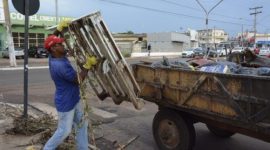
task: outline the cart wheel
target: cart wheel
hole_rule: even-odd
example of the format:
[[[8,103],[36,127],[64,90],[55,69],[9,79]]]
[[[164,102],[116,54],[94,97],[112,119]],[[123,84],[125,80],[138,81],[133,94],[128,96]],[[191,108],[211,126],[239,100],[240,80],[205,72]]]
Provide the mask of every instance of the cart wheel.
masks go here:
[[[188,121],[184,120],[184,118],[176,112],[172,110],[164,109],[162,109],[155,115],[152,128],[153,128],[153,132],[154,138],[160,150],[191,150],[194,145],[195,141],[195,130],[193,124]]]
[[[226,138],[228,138],[234,135],[236,133],[228,131],[227,131],[223,129],[218,128],[207,124],[207,128],[208,128],[210,132],[219,137]]]

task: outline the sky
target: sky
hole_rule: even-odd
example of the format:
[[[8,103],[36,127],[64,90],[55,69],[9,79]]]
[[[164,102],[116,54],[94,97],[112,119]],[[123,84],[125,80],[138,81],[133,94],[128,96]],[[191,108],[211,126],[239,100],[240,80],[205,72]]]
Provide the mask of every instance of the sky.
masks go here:
[[[59,16],[68,16],[77,18],[91,13],[97,11],[101,11],[102,16],[108,27],[111,32],[123,32],[132,31],[136,33],[171,32],[185,32],[188,28],[197,30],[206,29],[205,19],[206,17],[206,13],[222,0],[198,0],[206,10],[206,12],[199,5],[196,0],[58,0],[58,12]],[[256,11],[249,8],[260,7],[264,7],[257,10],[262,12],[257,15],[257,33],[270,33],[270,0],[224,0],[210,12],[208,16],[209,20],[208,24],[208,28],[224,29],[229,35],[231,37],[242,32],[242,25],[244,31],[254,31],[254,15],[249,14]],[[55,0],[40,0],[40,8],[37,14],[48,15],[55,15]],[[10,11],[17,11],[13,8],[11,0],[9,0],[10,4]]]

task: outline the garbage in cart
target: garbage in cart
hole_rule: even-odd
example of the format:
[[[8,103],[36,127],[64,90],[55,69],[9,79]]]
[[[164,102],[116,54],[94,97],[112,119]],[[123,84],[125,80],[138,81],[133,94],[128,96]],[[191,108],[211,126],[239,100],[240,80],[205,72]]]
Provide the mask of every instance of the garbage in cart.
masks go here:
[[[251,51],[249,50],[245,50],[244,52],[234,53],[228,56],[228,57],[226,61],[209,58],[196,58],[190,59],[186,61],[174,59],[172,61],[165,57],[160,61],[155,61],[157,62],[152,63],[151,67],[154,68],[171,68],[188,70],[192,70],[206,72],[218,73],[229,74],[241,74],[259,76],[270,76],[270,59],[265,57],[263,57],[256,55]]]

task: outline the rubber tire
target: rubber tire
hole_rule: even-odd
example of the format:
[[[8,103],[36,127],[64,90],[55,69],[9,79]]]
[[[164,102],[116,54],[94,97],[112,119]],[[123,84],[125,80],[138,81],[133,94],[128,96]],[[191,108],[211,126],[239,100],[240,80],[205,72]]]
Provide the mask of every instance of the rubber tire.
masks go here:
[[[189,121],[184,119],[178,112],[168,109],[161,109],[155,116],[153,120],[152,131],[153,129],[153,135],[156,143],[160,150],[192,150],[194,145],[195,145],[195,136],[196,138],[195,130],[193,124]],[[160,126],[160,123],[164,120],[168,120],[173,123],[177,128],[180,141],[179,142],[176,146],[172,147],[169,147],[165,145],[162,141],[160,136],[159,135],[158,130]],[[187,138],[182,138],[182,137],[186,137]]]
[[[224,138],[228,138],[234,135],[236,133],[228,131],[227,131],[223,129],[218,128],[207,124],[206,127],[207,125],[208,130],[216,136],[219,137]]]

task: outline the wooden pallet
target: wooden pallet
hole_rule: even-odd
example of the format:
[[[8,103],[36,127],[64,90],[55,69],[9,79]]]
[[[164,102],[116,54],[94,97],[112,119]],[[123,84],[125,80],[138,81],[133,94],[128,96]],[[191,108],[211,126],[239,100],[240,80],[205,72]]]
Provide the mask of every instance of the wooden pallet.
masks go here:
[[[123,101],[128,101],[132,102],[136,109],[142,108],[143,104],[142,99],[138,98],[138,93],[140,92],[140,88],[134,77],[129,65],[124,58],[121,53],[105,23],[101,16],[101,12],[96,12],[91,14],[77,19],[71,22],[68,32],[71,38],[72,44],[72,48],[77,51],[77,57],[84,57],[84,59],[86,55],[92,55],[96,56],[99,62],[97,69],[93,70],[91,74],[88,75],[95,80],[90,80],[90,84],[95,92],[99,96],[108,93],[115,103],[115,104],[119,104]]]

